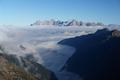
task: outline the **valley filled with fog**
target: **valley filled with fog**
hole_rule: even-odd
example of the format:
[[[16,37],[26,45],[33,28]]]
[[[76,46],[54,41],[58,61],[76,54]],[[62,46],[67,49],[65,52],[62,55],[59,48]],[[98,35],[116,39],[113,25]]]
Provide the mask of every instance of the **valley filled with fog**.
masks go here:
[[[89,26],[90,27],[85,26],[77,27],[71,26],[73,27],[39,27],[35,26],[19,27],[12,27],[6,26],[8,27],[0,26],[0,45],[5,53],[10,54],[17,55],[18,59],[19,59],[20,55],[21,56],[25,57],[26,56],[30,57],[32,61],[36,61],[37,63],[41,64],[47,68],[48,69],[54,72],[58,78],[58,79],[65,80],[79,80],[80,78],[76,75],[72,73],[65,71],[60,70],[62,69],[62,68],[65,64],[68,59],[74,54],[76,48],[69,46],[64,45],[56,44],[60,41],[67,38],[70,38],[82,35],[84,35],[96,32],[98,29],[102,29],[105,27],[99,26],[95,27]],[[0,52],[2,52],[1,50]]]

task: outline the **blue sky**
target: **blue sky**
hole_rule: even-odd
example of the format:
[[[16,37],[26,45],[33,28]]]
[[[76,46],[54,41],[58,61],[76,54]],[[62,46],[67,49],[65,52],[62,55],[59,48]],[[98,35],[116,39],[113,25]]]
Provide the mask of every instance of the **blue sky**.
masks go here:
[[[74,19],[81,20],[87,22],[85,21],[96,22],[102,22],[106,24],[112,23],[116,24],[120,24],[120,0],[0,0],[0,24],[3,25],[3,24],[10,25],[28,25],[40,19],[41,20],[56,19],[65,20]]]

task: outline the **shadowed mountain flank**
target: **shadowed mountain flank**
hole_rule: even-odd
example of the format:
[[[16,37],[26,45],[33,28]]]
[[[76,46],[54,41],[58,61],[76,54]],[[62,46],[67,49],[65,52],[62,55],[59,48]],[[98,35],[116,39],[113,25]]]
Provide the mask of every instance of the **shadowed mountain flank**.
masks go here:
[[[86,35],[80,36],[73,38],[66,39],[59,42],[59,44],[72,46],[76,48],[76,52],[73,54],[71,58],[70,57],[66,64],[63,68],[64,69],[69,71],[72,72],[79,74],[80,78],[81,76],[83,80],[120,80],[120,31],[116,30],[110,31],[107,29],[101,29],[103,30],[99,30],[93,34]]]

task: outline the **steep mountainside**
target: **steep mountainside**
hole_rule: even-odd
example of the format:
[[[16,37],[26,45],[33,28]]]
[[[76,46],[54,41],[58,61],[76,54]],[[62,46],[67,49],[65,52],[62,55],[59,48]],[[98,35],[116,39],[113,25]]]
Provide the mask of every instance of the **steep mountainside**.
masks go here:
[[[31,74],[27,72],[23,69],[15,65],[8,62],[8,60],[6,60],[1,54],[0,57],[0,80],[19,80],[17,79],[22,80],[38,80],[36,77]]]
[[[83,80],[120,80],[120,31],[115,30],[111,31],[107,30],[108,29],[104,29],[102,30],[98,30],[96,33],[87,35],[79,36],[74,38],[66,39],[58,43],[60,44],[72,46],[76,48],[76,51],[72,57],[68,60],[66,64],[63,68],[69,71],[79,74],[80,78],[81,76]]]
[[[0,80],[57,80],[54,74],[52,74],[54,73],[50,71],[45,68],[41,65],[33,61],[31,60],[33,59],[28,58],[31,56],[27,57],[19,57],[15,55],[6,54],[4,53],[0,53]]]

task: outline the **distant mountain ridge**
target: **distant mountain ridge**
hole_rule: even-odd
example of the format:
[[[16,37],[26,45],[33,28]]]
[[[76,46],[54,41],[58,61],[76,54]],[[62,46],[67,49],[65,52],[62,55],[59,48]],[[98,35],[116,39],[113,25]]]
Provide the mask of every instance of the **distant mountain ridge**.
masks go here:
[[[75,19],[71,20],[64,21],[51,19],[52,20],[47,20],[43,21],[39,20],[35,22],[32,24],[29,25],[34,26],[104,26],[104,24],[99,22],[95,23],[96,22],[84,22],[76,20]]]

